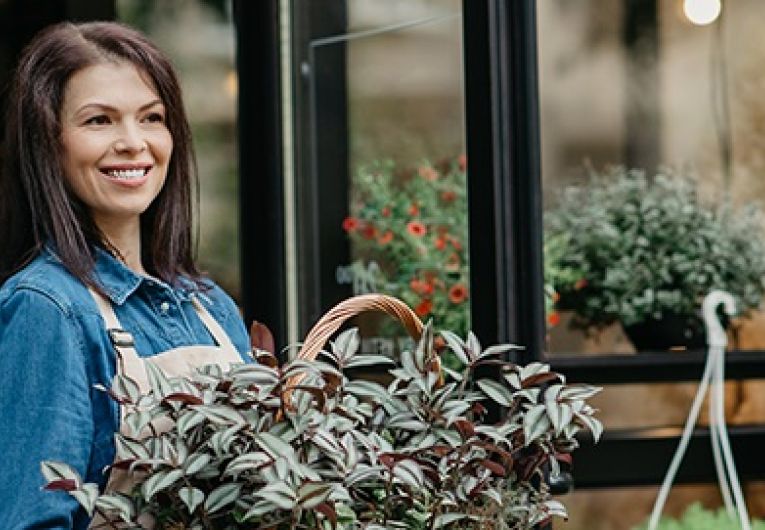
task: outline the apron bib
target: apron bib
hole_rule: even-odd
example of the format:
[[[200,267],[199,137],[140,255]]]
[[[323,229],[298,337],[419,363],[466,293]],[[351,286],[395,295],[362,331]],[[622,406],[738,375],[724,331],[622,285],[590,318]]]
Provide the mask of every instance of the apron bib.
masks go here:
[[[226,371],[232,363],[242,363],[243,359],[225,331],[196,297],[192,296],[191,300],[197,314],[214,339],[216,346],[198,345],[180,347],[162,352],[148,358],[169,377],[187,376],[192,374],[196,368],[210,364],[217,364]],[[90,291],[104,320],[116,354],[116,369],[118,373],[134,380],[143,394],[151,390],[145,367],[145,360],[138,355],[134,347],[132,335],[122,327],[109,301],[91,289]],[[107,492],[117,491],[127,493],[132,489],[134,482],[125,470],[112,468],[106,487]],[[124,423],[124,411],[120,404],[120,432],[125,435],[131,435]],[[93,528],[105,522],[96,513],[89,528]],[[147,529],[154,527],[150,521],[141,521]]]

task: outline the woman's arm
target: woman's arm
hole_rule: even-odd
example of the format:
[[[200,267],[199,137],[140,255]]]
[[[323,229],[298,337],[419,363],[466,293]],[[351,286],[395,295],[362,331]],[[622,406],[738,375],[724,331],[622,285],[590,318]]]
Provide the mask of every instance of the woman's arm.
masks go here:
[[[83,528],[87,527],[87,516],[67,493],[41,490],[45,482],[40,470],[40,461],[57,460],[72,465],[84,478],[89,463],[94,432],[90,397],[90,387],[81,326],[72,311],[45,293],[29,288],[21,287],[0,300],[0,469],[0,524],[0,528],[7,530],[34,528],[59,529]]]

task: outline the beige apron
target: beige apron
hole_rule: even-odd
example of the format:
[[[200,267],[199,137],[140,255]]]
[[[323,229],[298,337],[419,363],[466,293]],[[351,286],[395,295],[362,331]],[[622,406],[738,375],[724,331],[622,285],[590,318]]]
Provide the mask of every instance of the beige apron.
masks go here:
[[[148,358],[170,378],[192,374],[195,368],[210,364],[219,364],[225,371],[233,363],[244,361],[227,334],[197,298],[192,296],[191,301],[199,317],[214,339],[217,346],[197,345],[180,347],[156,354]],[[116,363],[117,372],[134,380],[143,394],[151,389],[145,368],[144,361],[137,353],[134,347],[132,335],[123,329],[110,302],[91,289],[92,295],[105,322],[117,356]],[[126,471],[112,468],[105,490],[127,492],[132,488],[133,483]],[[127,435],[131,434],[124,423],[124,412],[120,406],[120,433]],[[105,522],[96,514],[89,528],[93,528]],[[147,520],[145,526],[152,527]]]

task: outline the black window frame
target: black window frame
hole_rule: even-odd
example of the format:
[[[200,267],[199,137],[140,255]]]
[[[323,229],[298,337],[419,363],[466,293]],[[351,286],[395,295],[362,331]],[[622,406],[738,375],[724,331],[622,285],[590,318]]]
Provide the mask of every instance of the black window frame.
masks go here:
[[[463,0],[465,88],[471,267],[471,296],[474,330],[484,343],[513,341],[526,347],[516,358],[517,362],[543,361],[567,375],[568,381],[610,384],[698,381],[705,361],[705,353],[620,355],[544,355],[545,318],[543,294],[542,217],[537,60],[536,0]],[[287,341],[287,315],[281,135],[278,0],[253,2],[234,0],[240,82],[240,133],[243,294],[246,318],[256,317],[271,327],[280,345]],[[599,447],[586,442],[575,456],[574,477],[577,487],[599,487],[659,484],[681,434],[679,429],[606,430]],[[765,441],[765,426],[731,427],[730,438],[737,461],[748,463],[739,472],[745,481],[765,477],[765,465],[758,460],[756,451]],[[698,428],[677,478],[678,483],[714,482],[708,429]],[[751,379],[765,376],[765,351],[728,352],[726,374],[727,379]],[[315,270],[300,279],[302,296],[311,303],[301,310],[304,328],[328,300],[317,288],[319,272]],[[303,230],[316,229],[317,212],[308,201]],[[296,109],[301,109],[301,73],[292,73]],[[302,250],[304,259],[321,260],[322,243]],[[298,158],[310,147],[295,123]],[[296,37],[298,43],[321,35],[315,29]],[[321,222],[330,224],[343,216],[342,208],[333,209],[332,220]],[[306,19],[293,15],[294,28],[305,28]],[[294,0],[292,8],[309,5],[305,0]],[[294,165],[305,172],[305,157]],[[256,196],[258,209],[245,206]],[[329,30],[336,21],[322,21]],[[342,295],[336,291],[329,298]]]

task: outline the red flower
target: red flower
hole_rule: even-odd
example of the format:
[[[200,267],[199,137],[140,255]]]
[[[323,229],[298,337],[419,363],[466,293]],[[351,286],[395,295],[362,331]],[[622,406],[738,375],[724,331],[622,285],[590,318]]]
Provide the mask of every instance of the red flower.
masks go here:
[[[385,206],[381,211],[382,216],[388,218],[386,217],[390,217],[391,213],[391,209],[389,206]]]
[[[438,176],[438,172],[434,168],[427,166],[423,166],[418,169],[419,176],[428,181],[433,181],[437,180]]]
[[[460,154],[462,155],[459,155],[457,160],[460,171],[465,171],[467,167],[467,158],[465,154]]]
[[[431,295],[434,290],[434,285],[430,282],[423,281],[417,278],[413,278],[410,282],[410,288],[416,293],[420,295]]]
[[[342,228],[347,232],[351,232],[357,229],[359,225],[359,222],[357,218],[350,216],[345,218],[342,224]]]
[[[365,224],[361,231],[362,236],[366,239],[369,240],[375,239],[377,235],[377,231],[376,227],[372,224]]]
[[[450,301],[455,304],[459,304],[463,302],[467,299],[468,295],[468,291],[467,287],[463,284],[455,284],[450,288],[448,296]]]
[[[560,322],[560,317],[559,313],[555,312],[551,312],[547,317],[547,320],[550,327],[554,327],[558,325]]]
[[[417,203],[416,202],[411,204],[409,209],[408,212],[410,216],[415,216],[419,215],[419,207]]]
[[[407,224],[407,228],[408,232],[414,236],[418,237],[422,237],[427,233],[427,229],[424,224],[418,221],[412,221]]]
[[[436,249],[440,250],[444,250],[446,247],[446,239],[442,237],[438,237],[435,241],[434,245],[435,245]]]
[[[580,290],[587,286],[588,282],[585,278],[581,278],[576,281],[574,288],[576,290]]]
[[[431,313],[433,304],[431,300],[422,300],[415,308],[415,312],[418,316],[422,317],[426,316]]]
[[[381,245],[385,245],[391,242],[393,238],[393,233],[391,230],[387,230],[382,236],[378,238],[378,243]]]
[[[442,201],[447,202],[447,203],[452,202],[456,199],[457,195],[455,191],[449,190],[445,190],[447,191],[442,191],[440,196],[442,200]]]

